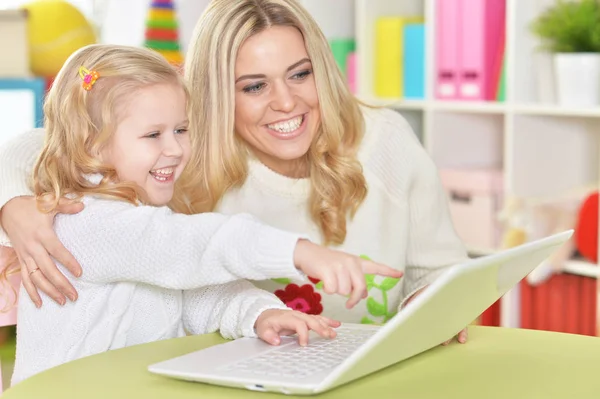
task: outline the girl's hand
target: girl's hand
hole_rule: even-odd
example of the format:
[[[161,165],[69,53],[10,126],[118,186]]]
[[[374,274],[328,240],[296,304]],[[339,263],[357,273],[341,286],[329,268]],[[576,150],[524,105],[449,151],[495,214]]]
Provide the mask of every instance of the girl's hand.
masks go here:
[[[74,288],[56,266],[52,258],[64,265],[73,275],[80,276],[82,271],[80,265],[72,255],[62,244],[57,237],[53,229],[54,216],[58,213],[73,214],[80,212],[83,208],[83,204],[61,199],[58,207],[54,212],[46,214],[39,211],[34,197],[18,197],[9,201],[2,209],[0,213],[0,223],[10,239],[12,245],[19,259],[23,284],[30,298],[39,308],[42,304],[41,298],[37,290],[39,289],[61,305],[66,303],[65,295],[74,302],[77,298],[77,293]]]
[[[281,341],[280,336],[292,335],[297,333],[300,346],[306,346],[308,343],[308,336],[309,330],[313,330],[324,338],[335,338],[336,334],[334,329],[341,325],[340,321],[335,321],[322,316],[309,315],[298,311],[278,309],[268,309],[260,314],[255,323],[255,328],[259,338],[272,345],[278,345]]]
[[[294,262],[297,268],[309,276],[321,280],[323,284],[323,290],[328,294],[336,293],[346,296],[350,295],[345,307],[351,308],[367,296],[365,274],[373,274],[396,278],[400,278],[404,273],[387,266],[349,254],[317,245],[306,240],[299,240],[294,253]]]

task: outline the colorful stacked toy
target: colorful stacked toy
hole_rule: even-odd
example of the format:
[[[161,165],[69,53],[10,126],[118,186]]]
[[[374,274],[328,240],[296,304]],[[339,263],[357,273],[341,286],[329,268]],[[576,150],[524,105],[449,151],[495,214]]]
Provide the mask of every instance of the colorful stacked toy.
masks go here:
[[[178,24],[175,7],[173,0],[153,0],[150,6],[146,23],[145,46],[158,52],[164,56],[172,65],[180,66],[183,62],[183,58],[179,41]]]

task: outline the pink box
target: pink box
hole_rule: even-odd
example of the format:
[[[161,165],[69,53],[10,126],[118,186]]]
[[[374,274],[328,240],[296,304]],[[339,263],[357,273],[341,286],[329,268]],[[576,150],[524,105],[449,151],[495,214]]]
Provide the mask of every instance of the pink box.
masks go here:
[[[440,174],[442,183],[447,193],[451,215],[457,233],[467,246],[476,251],[486,251],[496,249],[500,246],[502,230],[497,217],[502,207],[503,189],[503,174],[501,170],[493,169],[441,169]]]

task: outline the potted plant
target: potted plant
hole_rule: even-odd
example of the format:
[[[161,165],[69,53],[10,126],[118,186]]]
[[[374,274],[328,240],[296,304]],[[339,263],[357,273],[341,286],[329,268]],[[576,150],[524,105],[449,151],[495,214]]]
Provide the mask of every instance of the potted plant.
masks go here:
[[[595,106],[600,105],[600,0],[557,0],[554,5],[546,9],[534,20],[531,26],[533,33],[541,39],[541,48],[553,53],[557,94],[559,104],[565,106]]]

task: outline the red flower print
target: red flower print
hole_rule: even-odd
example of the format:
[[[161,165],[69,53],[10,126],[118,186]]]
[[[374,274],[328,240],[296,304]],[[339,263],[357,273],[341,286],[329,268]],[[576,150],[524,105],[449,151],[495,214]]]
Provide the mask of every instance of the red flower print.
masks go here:
[[[318,315],[322,313],[323,309],[321,302],[321,296],[319,293],[315,292],[313,286],[309,284],[299,286],[295,284],[290,284],[285,287],[285,290],[277,290],[273,293],[290,308],[307,314]]]
[[[322,280],[311,277],[308,277],[308,278],[312,283],[316,285],[317,284]]]

